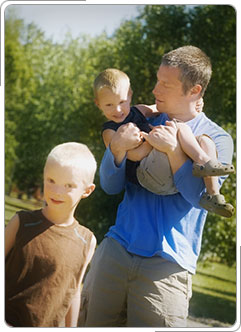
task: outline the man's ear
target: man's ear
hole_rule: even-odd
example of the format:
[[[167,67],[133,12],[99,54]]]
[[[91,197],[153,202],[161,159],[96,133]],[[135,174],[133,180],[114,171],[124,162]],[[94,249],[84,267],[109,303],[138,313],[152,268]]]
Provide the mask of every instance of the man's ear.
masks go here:
[[[200,95],[200,94],[202,90],[202,86],[200,84],[196,84],[196,85],[192,87],[190,91],[191,95]]]
[[[84,193],[83,193],[81,198],[83,199],[88,197],[95,189],[96,185],[95,187],[95,184],[92,184],[90,185],[86,188]]]

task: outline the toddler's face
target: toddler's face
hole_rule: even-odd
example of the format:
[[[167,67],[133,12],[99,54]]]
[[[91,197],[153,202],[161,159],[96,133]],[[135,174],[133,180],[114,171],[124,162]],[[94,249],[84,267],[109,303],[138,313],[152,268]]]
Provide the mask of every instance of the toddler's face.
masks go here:
[[[130,112],[131,94],[129,87],[129,86],[122,84],[114,93],[110,88],[106,87],[102,88],[98,93],[98,99],[96,99],[96,104],[102,111],[107,119],[114,122],[119,123],[125,120],[129,113]]]

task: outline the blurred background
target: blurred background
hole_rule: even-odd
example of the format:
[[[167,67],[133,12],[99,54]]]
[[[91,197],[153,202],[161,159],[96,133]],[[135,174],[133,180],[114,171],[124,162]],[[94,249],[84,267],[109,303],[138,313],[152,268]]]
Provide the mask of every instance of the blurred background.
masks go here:
[[[213,67],[213,75],[204,98],[204,113],[230,133],[233,138],[236,150],[236,11],[232,6],[226,5],[59,5],[9,5],[5,11],[5,220],[6,224],[18,208],[27,208],[32,209],[42,205],[42,172],[47,154],[55,145],[68,141],[75,141],[87,144],[95,156],[99,165],[105,149],[101,137],[101,127],[105,119],[94,104],[92,86],[94,79],[98,73],[108,67],[120,68],[129,75],[134,93],[133,104],[139,103],[154,104],[152,92],[156,81],[156,73],[164,53],[183,45],[191,44],[203,49],[211,59]],[[199,267],[193,287],[194,294],[191,304],[191,313],[195,316],[210,318],[230,324],[234,324],[236,317],[235,307],[236,293],[236,215],[229,219],[209,214],[205,226]],[[80,223],[90,228],[100,242],[110,225],[114,224],[117,206],[123,195],[108,196],[100,189],[98,171],[95,180],[97,187],[94,193],[86,200],[81,201],[76,212],[76,216]],[[230,203],[236,206],[236,175],[231,175],[225,182],[222,188],[222,192]],[[236,166],[236,151],[232,162]]]

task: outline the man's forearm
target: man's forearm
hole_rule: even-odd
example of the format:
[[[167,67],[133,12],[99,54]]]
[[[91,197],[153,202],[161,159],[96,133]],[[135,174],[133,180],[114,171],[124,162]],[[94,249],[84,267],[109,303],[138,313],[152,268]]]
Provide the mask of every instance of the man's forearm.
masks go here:
[[[120,145],[115,142],[111,142],[110,145],[110,149],[114,157],[114,159],[116,166],[119,166],[125,158],[127,152],[123,149],[121,149]]]
[[[118,167],[115,163],[114,158],[114,157],[110,148],[107,148],[101,162],[100,169],[100,183],[103,190],[108,194],[117,194],[123,190],[124,189],[125,181],[125,167],[126,157]]]
[[[138,161],[140,161],[144,158],[151,152],[152,148],[152,146],[147,142],[145,142],[138,147],[134,149],[128,151],[127,154],[127,159],[128,159],[135,162]]]

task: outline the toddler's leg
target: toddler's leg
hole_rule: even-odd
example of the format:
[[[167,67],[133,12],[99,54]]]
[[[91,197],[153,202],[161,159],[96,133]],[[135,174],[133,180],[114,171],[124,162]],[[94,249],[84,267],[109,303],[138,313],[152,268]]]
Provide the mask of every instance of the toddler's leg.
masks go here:
[[[206,135],[202,135],[202,143],[198,143],[189,126],[184,123],[177,123],[178,131],[178,139],[184,152],[194,161],[193,166],[193,175],[200,177],[209,176],[217,176],[230,174],[234,172],[234,166],[229,164],[225,165],[221,163],[217,160],[216,153],[216,147],[214,143],[211,138]]]
[[[192,160],[198,163],[203,164],[207,163],[211,158],[205,150],[201,147],[193,133],[190,127],[184,123],[176,123],[178,129],[177,136],[178,134],[178,139],[183,150]],[[207,144],[208,146],[208,150],[210,150],[209,144]]]
[[[210,176],[208,177],[204,177],[204,181],[206,186],[207,192],[203,194],[199,203],[203,208],[209,211],[220,215],[226,217],[230,217],[233,215],[234,209],[232,205],[226,202],[225,197],[220,194],[219,190],[218,177],[216,176]],[[197,138],[201,148],[212,158],[210,159],[216,161],[217,154],[216,147],[213,141],[206,135],[201,136]]]
[[[216,161],[217,159],[217,152],[215,144],[210,137],[209,137],[205,135],[201,135],[196,139],[195,137],[195,139],[197,143],[200,147],[209,157],[209,159]],[[219,194],[219,190],[218,177],[216,176],[208,176],[204,177],[204,180],[208,194],[213,195],[215,195]]]

